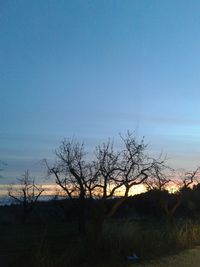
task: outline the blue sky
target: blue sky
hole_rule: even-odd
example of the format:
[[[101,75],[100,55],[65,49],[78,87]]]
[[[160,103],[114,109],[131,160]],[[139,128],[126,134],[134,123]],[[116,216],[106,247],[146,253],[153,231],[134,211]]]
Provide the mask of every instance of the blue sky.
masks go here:
[[[89,1],[85,0],[58,1],[48,0],[1,0],[0,5],[0,94],[1,98],[0,113],[0,159],[7,163],[2,174],[1,183],[9,182],[28,169],[37,177],[44,176],[45,170],[40,168],[40,159],[54,159],[53,152],[58,146],[63,138],[75,136],[84,141],[88,149],[112,136],[118,143],[118,132],[124,133],[128,130],[135,131],[138,136],[144,136],[152,153],[167,153],[170,164],[174,167],[193,168],[200,164],[200,110],[199,106],[200,88],[200,1],[175,0],[171,1],[139,0],[114,1],[108,0]]]

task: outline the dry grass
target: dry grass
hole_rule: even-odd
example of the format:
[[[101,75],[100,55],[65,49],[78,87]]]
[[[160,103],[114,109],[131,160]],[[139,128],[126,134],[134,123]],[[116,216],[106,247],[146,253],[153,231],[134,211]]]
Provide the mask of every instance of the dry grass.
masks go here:
[[[192,249],[186,250],[176,255],[165,257],[159,260],[151,261],[150,263],[136,264],[135,264],[131,266],[138,267],[199,267],[200,265],[200,248],[199,246]]]
[[[132,266],[127,260],[127,256],[136,253],[141,259],[141,265],[133,264],[133,266],[162,267],[167,266],[179,267],[188,262],[189,266],[198,266],[193,264],[200,261],[200,255],[198,260],[193,254],[197,250],[190,250],[189,254],[179,254],[176,262],[176,256],[171,256],[167,258],[163,258],[162,261],[156,261],[149,264],[150,260],[158,259],[164,256],[175,254],[187,248],[200,244],[200,225],[190,222],[178,223],[170,229],[164,225],[156,222],[147,222],[113,221],[106,225],[101,235],[96,238],[93,234],[88,232],[87,236],[83,237],[76,235],[73,229],[73,225],[62,224],[56,225],[50,225],[46,228],[35,227],[34,225],[27,225],[20,228],[7,227],[7,235],[5,229],[1,232],[5,235],[5,241],[9,238],[9,242],[2,243],[2,249],[6,247],[15,251],[20,248],[18,259],[13,266],[18,267],[22,267],[27,266],[27,260],[29,267],[72,267],[76,266],[80,267],[89,267],[93,266],[98,267],[121,267]]]

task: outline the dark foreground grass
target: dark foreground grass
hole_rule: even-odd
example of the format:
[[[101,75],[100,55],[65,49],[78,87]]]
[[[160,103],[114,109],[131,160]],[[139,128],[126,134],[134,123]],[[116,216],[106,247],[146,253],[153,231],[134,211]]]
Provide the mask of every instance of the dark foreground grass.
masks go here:
[[[28,266],[31,267],[67,267],[80,266],[84,267],[97,266],[116,266],[122,267],[131,265],[127,261],[127,256],[136,253],[143,262],[163,256],[176,253],[183,249],[188,248],[200,244],[200,225],[191,222],[177,223],[172,227],[167,226],[154,222],[135,222],[121,221],[119,222],[113,221],[106,224],[101,234],[94,236],[89,230],[87,235],[83,237],[78,236],[75,231],[73,224],[59,224],[48,226],[39,227],[28,225],[23,228],[23,233],[20,240],[18,240],[18,245],[21,249],[13,266],[18,267]],[[18,235],[20,235],[20,229],[18,229]],[[12,238],[16,235],[16,230]]]

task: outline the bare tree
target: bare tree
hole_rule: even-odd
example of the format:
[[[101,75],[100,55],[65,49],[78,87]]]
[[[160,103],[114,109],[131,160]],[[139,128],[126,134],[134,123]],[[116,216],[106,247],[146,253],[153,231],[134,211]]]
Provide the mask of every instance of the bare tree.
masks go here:
[[[162,164],[158,164],[157,162],[153,163],[149,177],[144,183],[148,191],[151,190],[156,190],[160,191],[167,190],[167,186],[171,183],[173,183],[174,171],[172,168],[164,164],[164,161],[166,161],[166,157]]]
[[[59,148],[56,152],[57,160],[55,164],[51,167],[46,163],[48,170],[49,174],[53,174],[56,178],[56,182],[62,189],[70,199],[76,203],[78,202],[78,214],[79,232],[84,234],[85,230],[85,201],[86,197],[91,190],[89,190],[92,185],[94,177],[91,177],[92,173],[91,163],[86,162],[85,158],[86,154],[84,150],[84,144],[78,142],[74,139],[70,140],[65,139],[62,143]]]
[[[187,172],[182,172],[177,178],[177,170],[176,172],[172,169],[166,166],[166,168],[165,168],[158,166],[160,168],[154,167],[151,179],[146,181],[146,184],[148,184],[148,186],[152,186],[154,190],[155,189],[159,191],[158,192],[159,201],[163,210],[165,214],[166,219],[169,224],[172,224],[174,219],[175,214],[178,208],[181,204],[183,199],[183,192],[196,182],[198,181],[199,167],[194,170],[195,171]],[[168,195],[170,194],[162,194],[162,191],[166,189],[165,186],[169,184],[169,183],[173,183],[177,187],[177,191],[175,193]],[[167,174],[166,172],[167,169]],[[170,171],[171,173],[168,172]]]
[[[96,147],[93,160],[87,160],[87,155],[84,149],[84,145],[73,139],[64,140],[59,148],[56,152],[57,160],[54,165],[50,167],[46,162],[49,174],[53,174],[56,178],[56,182],[73,202],[78,203],[79,225],[79,231],[83,233],[85,230],[85,205],[86,199],[98,199],[99,209],[96,209],[96,220],[101,224],[105,218],[113,216],[122,203],[127,199],[131,188],[144,182],[150,175],[153,167],[157,164],[163,165],[164,161],[162,160],[157,160],[149,157],[146,151],[147,146],[144,142],[144,138],[138,142],[133,134],[128,132],[126,136],[121,138],[123,147],[119,150],[114,149],[113,141],[112,143],[109,139],[108,142]],[[111,199],[115,198],[115,204],[107,212],[106,207],[107,199]]]
[[[181,183],[182,181],[182,186],[179,187],[182,187],[182,189],[186,189],[193,185],[194,185],[195,181],[197,184],[199,180],[199,175],[200,167],[197,167],[194,171],[190,171],[184,172],[183,177],[180,177]]]
[[[127,199],[130,191],[134,186],[144,183],[152,173],[152,169],[157,166],[161,166],[164,164],[164,160],[157,160],[152,158],[148,156],[147,150],[147,146],[144,142],[144,138],[138,142],[134,135],[129,132],[125,137],[120,136],[122,141],[122,147],[120,151],[115,151],[113,147],[113,143],[109,142],[101,146],[97,147],[96,159],[96,163],[98,171],[98,184],[95,185],[95,189],[101,189],[101,193],[100,197],[103,202],[101,203],[105,203],[105,200],[110,198],[117,197],[113,206],[109,210],[106,215],[106,217],[112,217],[125,200]],[[104,220],[105,218],[105,212],[104,214]],[[105,208],[102,210],[105,211]]]
[[[13,186],[11,185],[9,189],[8,190],[8,196],[21,205],[23,211],[22,222],[26,222],[28,216],[33,209],[38,199],[44,191],[44,189],[40,186],[35,184],[35,179],[31,178],[30,177],[28,169],[22,176],[22,178],[18,179],[18,184]]]

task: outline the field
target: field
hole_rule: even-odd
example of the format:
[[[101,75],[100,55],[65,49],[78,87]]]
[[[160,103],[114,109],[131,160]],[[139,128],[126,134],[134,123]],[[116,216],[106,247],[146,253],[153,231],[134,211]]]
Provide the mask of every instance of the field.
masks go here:
[[[23,225],[19,224],[15,225],[0,225],[1,236],[0,251],[1,267],[13,266],[18,267],[28,266],[31,267],[54,267],[79,266],[88,267],[92,266],[103,267],[101,266],[110,267],[142,266],[151,267],[156,266],[160,267],[171,266],[195,266],[200,261],[199,248],[188,250],[184,250],[200,244],[200,225],[189,222],[180,222],[171,228],[157,222],[145,221],[141,222],[125,221],[111,221],[105,225],[102,233],[96,236],[88,228],[88,234],[83,237],[79,236],[76,231],[77,227],[75,223],[59,223],[42,225],[30,224]],[[139,257],[139,261],[135,263],[127,260],[127,256],[131,255],[134,253]]]
[[[155,260],[149,263],[138,264],[134,264],[133,266],[138,267],[179,267],[199,267],[200,263],[200,247],[194,247],[196,248],[185,250],[177,255],[169,256],[165,257],[159,260]]]

